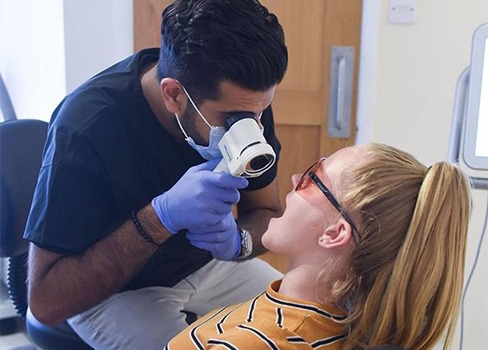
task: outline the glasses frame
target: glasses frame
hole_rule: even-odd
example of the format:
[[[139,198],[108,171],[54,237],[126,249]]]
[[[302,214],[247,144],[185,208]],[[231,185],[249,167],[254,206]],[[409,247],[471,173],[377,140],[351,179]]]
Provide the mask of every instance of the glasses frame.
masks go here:
[[[355,225],[350,217],[336,199],[324,183],[320,179],[316,173],[320,166],[320,164],[327,158],[321,158],[321,159],[308,168],[303,174],[295,189],[297,192],[301,189],[306,188],[309,182],[306,182],[308,176],[312,180],[324,195],[334,207],[348,223],[352,228],[352,235],[356,245],[359,244],[360,240],[359,234],[357,229]]]

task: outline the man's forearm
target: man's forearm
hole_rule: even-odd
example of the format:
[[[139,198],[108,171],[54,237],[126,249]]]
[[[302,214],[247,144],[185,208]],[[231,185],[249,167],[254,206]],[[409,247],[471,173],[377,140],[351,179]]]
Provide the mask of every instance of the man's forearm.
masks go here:
[[[54,254],[33,246],[30,253],[29,290],[29,304],[34,315],[42,322],[48,325],[55,325],[74,315],[84,311],[99,303],[109,296],[118,291],[140,271],[157,248],[155,244],[147,242],[139,233],[132,221],[129,220],[111,234],[93,245],[80,255],[64,256]],[[160,224],[151,207],[146,205],[137,215],[142,226],[153,238],[156,243],[161,244],[171,236]]]

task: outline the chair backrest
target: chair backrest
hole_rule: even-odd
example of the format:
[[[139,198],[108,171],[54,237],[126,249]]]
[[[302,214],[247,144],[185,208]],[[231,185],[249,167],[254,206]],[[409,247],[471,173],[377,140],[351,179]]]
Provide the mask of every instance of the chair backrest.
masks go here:
[[[0,123],[0,222],[0,257],[12,257],[28,252],[28,242],[23,239],[23,235],[33,196],[41,164],[42,155],[47,133],[47,122],[29,119],[18,119]]]
[[[10,297],[19,315],[26,318],[26,328],[30,338],[34,343],[44,349],[79,349],[87,350],[92,349],[82,341],[66,323],[59,327],[48,327],[42,324],[28,311],[26,279],[27,272],[26,261],[28,254],[28,242],[23,239],[23,235],[42,161],[42,155],[47,133],[48,123],[38,120],[19,119],[0,123],[0,205],[0,256],[9,258],[9,267],[8,284]]]
[[[6,86],[4,82],[1,73],[0,75],[0,109],[4,120],[13,120],[17,119],[17,117],[14,109]]]

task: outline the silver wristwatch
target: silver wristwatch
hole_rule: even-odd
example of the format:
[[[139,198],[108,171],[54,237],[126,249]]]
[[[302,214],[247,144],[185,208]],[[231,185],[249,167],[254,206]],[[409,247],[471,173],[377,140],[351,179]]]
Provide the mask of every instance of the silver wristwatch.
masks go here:
[[[252,241],[252,237],[249,231],[245,229],[241,228],[238,228],[241,239],[241,252],[239,256],[237,256],[236,260],[248,258],[252,253],[253,245]]]

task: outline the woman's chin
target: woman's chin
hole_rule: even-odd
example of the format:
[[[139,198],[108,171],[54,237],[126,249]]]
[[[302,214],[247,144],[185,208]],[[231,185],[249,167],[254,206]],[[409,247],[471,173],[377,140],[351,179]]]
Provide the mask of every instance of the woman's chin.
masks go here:
[[[277,239],[273,237],[276,235],[272,232],[274,232],[273,225],[272,221],[270,221],[268,228],[264,233],[262,236],[261,240],[262,244],[267,250],[272,251],[274,246],[272,241]]]

